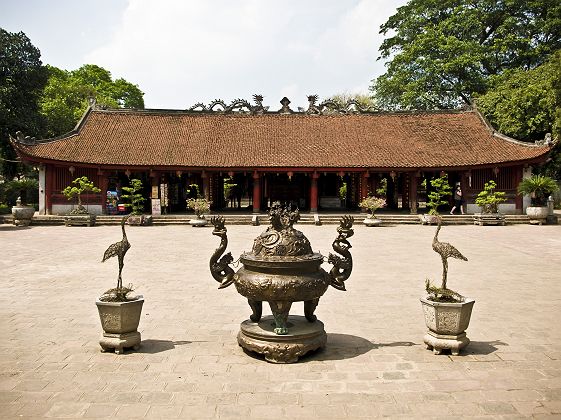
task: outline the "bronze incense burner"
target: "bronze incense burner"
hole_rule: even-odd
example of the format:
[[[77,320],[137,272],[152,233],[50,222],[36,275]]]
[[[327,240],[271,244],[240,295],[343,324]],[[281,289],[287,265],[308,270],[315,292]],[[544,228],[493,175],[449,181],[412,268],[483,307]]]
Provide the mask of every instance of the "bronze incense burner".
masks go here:
[[[238,341],[242,348],[264,354],[267,361],[279,363],[297,362],[298,357],[308,352],[324,346],[326,342],[326,335],[322,324],[314,314],[320,298],[330,285],[340,290],[345,290],[345,283],[352,271],[352,258],[348,238],[353,235],[353,217],[343,216],[337,229],[338,235],[333,243],[333,249],[340,255],[330,254],[327,261],[334,266],[328,273],[321,266],[325,256],[313,252],[309,241],[303,233],[292,227],[299,218],[299,211],[274,203],[269,212],[270,227],[256,238],[251,252],[243,253],[239,259],[243,266],[236,273],[230,265],[234,260],[230,252],[224,255],[228,241],[223,217],[212,217],[211,222],[214,226],[213,234],[221,238],[220,246],[210,259],[210,270],[212,275],[220,284],[219,289],[235,284],[237,291],[247,299],[252,311],[250,319],[242,323]],[[304,301],[304,317],[288,316],[292,302]],[[273,317],[262,317],[262,304],[265,300],[269,303]]]

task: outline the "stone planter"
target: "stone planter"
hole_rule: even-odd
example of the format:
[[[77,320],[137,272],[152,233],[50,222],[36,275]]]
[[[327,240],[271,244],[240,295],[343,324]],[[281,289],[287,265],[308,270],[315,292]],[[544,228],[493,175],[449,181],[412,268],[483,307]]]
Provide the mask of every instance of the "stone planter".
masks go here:
[[[141,340],[141,335],[137,330],[139,323],[144,300],[142,294],[134,300],[125,302],[103,302],[98,299],[96,302],[103,330],[103,334],[99,343],[103,352],[114,349],[116,354],[121,354],[125,348],[131,348],[138,350]]]
[[[150,215],[130,215],[127,221],[130,226],[144,226],[151,225],[153,220],[152,216]]]
[[[208,222],[207,221],[204,217],[203,215],[201,218],[190,219],[189,224],[194,227],[202,227],[206,226]]]
[[[379,226],[382,224],[382,220],[375,217],[368,217],[363,220],[363,224],[368,227],[374,227]]]
[[[438,224],[438,222],[439,216],[435,215],[427,214],[418,215],[421,222],[421,224],[426,225]]]
[[[82,215],[66,215],[64,218],[65,226],[94,226],[96,221],[96,215],[92,214],[86,214]]]
[[[501,213],[476,213],[473,215],[474,225],[478,225],[482,226],[487,225],[498,225],[505,226],[505,216]]]
[[[12,207],[12,211],[13,221],[16,226],[29,226],[31,222],[33,216],[35,212],[35,208],[33,207],[21,204],[21,200],[18,198],[16,205]]]
[[[424,341],[428,349],[432,349],[435,354],[439,354],[445,349],[450,349],[453,355],[458,355],[461,349],[469,344],[470,340],[467,337],[465,331],[468,327],[475,299],[467,299],[463,302],[457,303],[448,303],[434,302],[424,298],[420,298],[428,331],[424,337]]]
[[[540,207],[529,206],[526,210],[526,214],[528,215],[531,224],[536,224],[541,225],[545,223],[548,215],[548,209],[549,208],[540,206]]]

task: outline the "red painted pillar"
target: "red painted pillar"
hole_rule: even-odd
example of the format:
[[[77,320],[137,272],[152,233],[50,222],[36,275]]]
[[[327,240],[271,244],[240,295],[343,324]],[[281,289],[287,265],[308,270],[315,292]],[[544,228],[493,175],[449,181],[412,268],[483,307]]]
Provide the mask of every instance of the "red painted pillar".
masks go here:
[[[53,194],[54,176],[54,172],[55,168],[51,165],[46,165],[45,170],[45,175],[46,179],[45,184],[45,213],[48,215],[52,214],[52,198]]]
[[[106,214],[107,194],[108,187],[109,181],[107,176],[105,172],[104,172],[100,170],[98,172],[99,187],[101,190],[101,196],[102,214]]]
[[[260,211],[261,186],[260,183],[260,175],[258,171],[254,171],[253,174],[253,212],[255,213],[259,213]]]
[[[410,176],[409,191],[409,205],[411,214],[416,214],[417,212],[418,199],[417,197],[418,181],[420,174],[416,172],[408,173],[409,178]]]
[[[317,172],[313,172],[311,177],[310,192],[310,211],[313,212],[317,212],[318,210],[318,181],[319,175]]]
[[[365,172],[361,174],[361,188],[359,200],[361,201],[368,196],[369,190],[369,182],[370,174],[367,172]]]

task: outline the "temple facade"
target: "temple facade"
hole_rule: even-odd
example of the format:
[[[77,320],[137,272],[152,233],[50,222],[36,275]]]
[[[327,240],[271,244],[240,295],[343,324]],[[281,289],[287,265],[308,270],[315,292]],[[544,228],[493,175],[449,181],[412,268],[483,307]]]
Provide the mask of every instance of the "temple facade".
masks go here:
[[[119,203],[122,186],[127,186],[133,177],[143,182],[147,214],[156,202],[165,214],[186,211],[186,199],[195,195],[197,191],[211,201],[214,210],[229,208],[262,212],[274,201],[292,202],[305,211],[315,212],[342,209],[356,209],[361,199],[383,188],[390,208],[415,213],[424,200],[432,178],[447,172],[451,184],[461,183],[469,212],[475,211],[474,198],[488,180],[496,180],[498,190],[507,192],[508,201],[500,206],[504,213],[522,213],[523,199],[515,193],[521,179],[531,173],[531,167],[546,160],[552,145],[545,142],[528,143],[519,141],[495,132],[476,109],[424,112],[379,112],[363,109],[353,101],[343,107],[327,102],[316,105],[317,97],[309,96],[309,109],[291,110],[289,99],[283,98],[279,111],[270,111],[262,105],[262,96],[255,95],[255,106],[240,99],[228,105],[218,100],[207,106],[198,104],[188,110],[162,110],[102,109],[91,106],[73,131],[56,138],[38,140],[20,137],[10,139],[21,159],[40,168],[40,214],[64,214],[72,206],[60,192],[77,176],[87,176],[103,192],[82,197],[91,212],[111,214],[121,211]]]

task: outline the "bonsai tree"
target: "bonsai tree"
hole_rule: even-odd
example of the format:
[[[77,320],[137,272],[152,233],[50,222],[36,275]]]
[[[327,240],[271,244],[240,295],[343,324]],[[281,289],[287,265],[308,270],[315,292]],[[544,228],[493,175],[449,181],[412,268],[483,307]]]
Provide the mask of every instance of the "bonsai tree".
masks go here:
[[[448,204],[448,200],[446,200],[446,197],[451,195],[451,187],[448,182],[448,175],[444,174],[438,178],[432,179],[430,183],[433,189],[428,195],[428,200],[427,205],[430,209],[428,214],[433,215],[439,215],[438,208],[442,205]]]
[[[530,195],[532,206],[538,207],[547,205],[548,196],[559,189],[556,181],[548,176],[538,175],[532,175],[531,177],[523,179],[518,186],[518,193],[522,195]]]
[[[66,196],[68,200],[77,199],[77,208],[72,210],[70,213],[71,215],[88,214],[87,210],[82,204],[81,198],[81,194],[90,192],[93,193],[98,193],[102,191],[99,188],[95,187],[93,183],[85,176],[79,177],[72,181],[70,185],[61,192]]]
[[[364,209],[370,212],[368,218],[375,218],[375,211],[380,208],[386,207],[386,201],[384,198],[373,196],[368,196],[359,203],[359,207]]]
[[[137,179],[130,179],[130,186],[121,188],[128,194],[123,194],[122,197],[125,201],[126,200],[130,202],[124,204],[125,207],[129,207],[132,209],[131,214],[134,215],[142,215],[144,210],[143,202],[146,200],[140,192],[142,189],[142,184],[141,180]]]
[[[203,219],[205,214],[209,213],[210,209],[210,202],[200,194],[199,188],[197,184],[190,184],[187,190],[188,194],[192,194],[194,192],[197,198],[191,198],[187,199],[187,207],[195,212],[198,219]]]
[[[498,213],[498,205],[506,200],[504,192],[495,191],[496,186],[496,182],[492,180],[488,181],[490,182],[485,183],[484,188],[476,197],[475,203],[482,208],[483,213]]]

